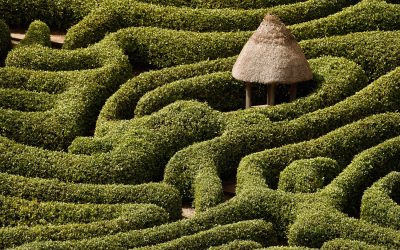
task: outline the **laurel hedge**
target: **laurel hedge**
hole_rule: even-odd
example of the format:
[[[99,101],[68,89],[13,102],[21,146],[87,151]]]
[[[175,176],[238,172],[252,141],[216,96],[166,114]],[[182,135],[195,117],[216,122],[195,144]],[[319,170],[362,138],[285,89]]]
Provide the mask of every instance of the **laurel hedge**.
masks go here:
[[[331,174],[328,173],[322,177],[327,178],[325,184],[321,183],[322,187],[326,186],[345,166],[349,164],[355,154],[389,138],[399,135],[400,131],[397,124],[400,117],[397,113],[388,113],[368,117],[335,130],[325,135],[313,140],[288,145],[255,153],[245,157],[241,161],[238,169],[237,182],[237,192],[249,185],[255,184],[263,186],[266,184],[272,187],[277,186],[279,174],[284,179],[279,179],[280,187],[284,186],[295,187],[300,185],[303,181],[294,179],[288,184],[284,182],[289,178],[292,168],[289,164],[293,163],[295,168],[302,163],[310,163],[309,167],[318,157],[327,157],[338,160],[336,164],[334,160],[323,160],[331,166]],[[315,187],[308,189],[308,185],[303,189],[315,191]],[[301,175],[300,167],[295,174]],[[300,163],[295,161],[300,159]],[[297,171],[297,169],[292,170]]]
[[[100,109],[107,97],[132,75],[130,71],[131,67],[126,57],[114,43],[108,43],[95,46],[88,49],[72,51],[53,50],[39,45],[22,46],[9,53],[6,62],[6,67],[1,69],[0,87],[5,88],[5,93],[14,91],[15,95],[8,95],[11,103],[17,103],[21,101],[22,108],[29,105],[31,99],[39,103],[43,103],[42,107],[38,106],[38,112],[23,112],[11,109],[1,109],[0,134],[21,143],[50,149],[65,150],[76,136],[89,134],[94,125]],[[47,101],[42,99],[46,94],[33,93],[31,97],[29,92],[22,92],[17,90],[43,92],[57,95]],[[29,43],[36,43],[43,38],[32,35],[26,38]],[[44,29],[46,25],[42,24],[38,25]],[[22,101],[18,98],[23,96]],[[35,23],[32,28],[36,27]]]
[[[309,113],[298,118],[284,123],[273,123],[263,120],[259,122],[254,121],[254,124],[248,124],[244,127],[240,126],[224,132],[221,136],[208,141],[197,143],[175,154],[169,161],[165,171],[164,180],[168,183],[177,187],[185,198],[193,197],[194,188],[192,184],[195,177],[202,165],[209,167],[215,168],[222,177],[231,174],[234,170],[234,166],[237,166],[242,157],[255,152],[270,148],[271,146],[276,147],[286,144],[298,142],[315,138],[344,125],[363,118],[370,115],[383,112],[396,111],[400,104],[397,97],[398,93],[397,83],[400,76],[400,68],[397,69],[375,81],[365,88],[341,102],[335,105]],[[206,192],[203,197],[208,197]],[[185,171],[181,170],[185,167]]]
[[[74,182],[107,183],[124,183],[135,184],[153,181],[161,180],[164,167],[170,157],[179,150],[195,142],[209,139],[214,137],[220,133],[222,123],[217,112],[204,104],[187,101],[182,101],[171,104],[154,115],[135,120],[116,131],[108,137],[93,139],[93,143],[107,143],[110,139],[113,143],[113,149],[107,153],[94,154],[90,156],[67,154],[61,152],[49,151],[18,144],[0,136],[0,171],[12,174],[22,174],[28,177],[55,178],[63,181]]]
[[[29,201],[17,198],[13,198],[0,196],[2,211],[1,210],[0,246],[3,248],[17,246],[26,243],[39,240],[74,240],[106,235],[114,233],[150,227],[168,222],[168,214],[161,208],[155,205],[140,204],[118,205],[70,204],[66,203]]]
[[[276,243],[276,236],[273,230],[272,224],[261,220],[251,220],[249,221],[243,221],[228,225],[218,226],[208,230],[199,232],[190,236],[186,236],[167,242],[152,246],[137,248],[142,250],[149,249],[161,249],[165,250],[170,249],[172,250],[177,249],[191,249],[195,250],[200,249],[206,249],[210,246],[214,246],[226,243],[235,240],[251,240],[259,242],[265,245],[272,245]]]
[[[56,101],[56,96],[48,93],[40,93],[23,90],[13,89],[0,89],[0,107],[4,109],[10,109],[22,111],[27,112],[34,112],[45,111],[51,109]]]
[[[278,188],[285,191],[295,193],[297,192],[302,193],[312,193],[322,188],[328,184],[338,175],[340,168],[338,164],[335,160],[329,158],[323,157],[317,157],[315,158],[298,160],[294,161],[283,170],[280,174]]]
[[[359,1],[353,0],[349,1],[339,0],[310,0],[289,5],[276,6],[272,8],[256,9],[249,10],[189,8],[185,7],[163,6],[139,2],[134,0],[104,0],[102,4],[76,25],[71,28],[66,37],[64,47],[70,49],[85,47],[101,40],[108,33],[114,32],[121,29],[134,26],[147,26],[171,29],[196,31],[195,32],[255,30],[259,25],[266,13],[272,13],[278,15],[287,24],[298,23],[326,16]],[[247,38],[250,36],[250,32],[244,33]],[[242,47],[245,42],[240,43]]]
[[[233,65],[235,58],[229,58],[223,59],[209,61],[205,61],[198,63],[167,68],[160,70],[147,72],[143,73],[138,76],[131,79],[121,86],[119,90],[114,93],[107,101],[101,111],[96,126],[96,136],[103,136],[108,131],[107,124],[112,121],[116,121],[125,120],[133,118],[135,108],[140,98],[146,93],[166,84],[182,79],[195,77],[213,73],[216,72],[229,70]]]
[[[50,29],[46,24],[40,21],[36,20],[30,24],[28,29],[25,35],[25,37],[18,45],[19,47],[24,46],[32,45],[36,44],[41,45],[47,47],[51,47],[50,34],[51,34]]]
[[[321,250],[340,250],[349,249],[370,250],[387,250],[388,248],[384,246],[372,245],[361,241],[351,240],[340,239],[336,239],[324,243],[321,248]]]
[[[400,172],[392,172],[377,182],[371,187],[365,190],[361,203],[361,207],[360,218],[367,221],[371,223],[377,224],[384,227],[392,228],[396,230],[400,230],[400,209],[399,200],[400,178]]]
[[[209,248],[208,250],[249,250],[262,248],[262,245],[259,243],[254,241],[246,240],[234,240],[232,242],[218,246],[214,246]]]
[[[158,205],[167,211],[171,220],[175,220],[181,218],[181,199],[179,194],[176,189],[164,183],[149,183],[137,185],[99,185],[67,183],[52,179],[31,178],[3,173],[0,173],[0,188],[2,191],[2,195],[25,198],[23,199],[35,199],[39,201],[52,201],[78,203],[112,204],[131,203],[142,203]]]
[[[350,214],[355,215],[359,214],[361,199],[364,191],[375,182],[389,173],[398,169],[398,162],[396,157],[398,156],[399,146],[395,144],[399,142],[399,136],[382,143],[375,147],[365,151],[361,154],[354,158],[353,162],[341,173],[340,178],[335,179],[322,191],[322,195],[328,199],[335,207],[338,207]],[[385,158],[380,157],[383,153],[385,154]]]
[[[138,117],[150,114],[177,100],[187,100],[194,99],[201,102],[206,102],[214,109],[221,111],[227,111],[236,110],[242,108],[245,102],[245,98],[243,88],[243,82],[235,81],[232,77],[230,72],[218,72],[192,78],[180,80],[159,87],[152,91],[148,92],[138,101],[135,111],[135,116]]]
[[[39,1],[35,0],[0,0],[0,14],[7,24],[14,28],[18,27],[19,28],[28,27],[30,23],[36,20],[40,20],[46,23],[50,26],[59,29],[66,29],[79,21],[84,17],[102,1],[100,0],[43,0]]]
[[[266,1],[260,0],[252,1],[254,0],[239,1],[237,0],[233,1],[221,0],[215,1],[205,0],[207,1],[191,0],[141,0],[141,2],[145,2],[150,3],[162,5],[173,6],[185,6],[193,8],[236,8],[249,9],[270,7],[272,6],[288,4],[306,1],[304,0],[270,0]]]
[[[2,65],[5,58],[8,52],[11,48],[11,41],[10,32],[8,27],[6,23],[1,19],[0,20],[0,65]]]

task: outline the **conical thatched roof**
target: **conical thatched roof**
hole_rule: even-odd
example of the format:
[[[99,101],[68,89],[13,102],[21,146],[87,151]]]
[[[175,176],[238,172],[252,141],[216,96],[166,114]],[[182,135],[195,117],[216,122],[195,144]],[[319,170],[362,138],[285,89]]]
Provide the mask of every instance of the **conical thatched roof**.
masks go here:
[[[233,77],[239,80],[247,82],[254,82],[267,84],[276,83],[290,84],[310,80],[313,78],[311,70],[305,56],[295,38],[280,20],[279,18],[273,15],[267,15],[261,24],[243,48],[233,68],[232,73]]]

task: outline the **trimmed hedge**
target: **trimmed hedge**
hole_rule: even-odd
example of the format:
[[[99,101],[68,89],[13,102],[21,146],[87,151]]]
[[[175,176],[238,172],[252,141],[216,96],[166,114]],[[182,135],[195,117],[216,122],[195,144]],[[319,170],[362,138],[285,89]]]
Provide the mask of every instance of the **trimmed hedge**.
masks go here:
[[[3,59],[4,60],[8,52],[11,48],[11,38],[9,29],[6,23],[1,19],[0,20],[0,67],[3,63]]]
[[[21,249],[85,249],[98,249],[103,247],[107,247],[111,249],[123,249],[144,246],[149,246],[158,244],[180,238],[187,241],[193,237],[186,238],[180,237],[191,235],[194,237],[199,237],[194,234],[216,227],[218,232],[218,225],[225,225],[245,220],[253,219],[270,218],[270,210],[276,211],[277,207],[290,205],[288,197],[271,193],[264,190],[259,190],[256,198],[252,195],[238,199],[233,199],[222,205],[217,209],[211,209],[192,218],[187,220],[182,220],[152,228],[127,232],[109,236],[78,241],[50,242],[32,243],[20,248]],[[267,242],[262,244],[276,244],[276,227],[272,228],[270,223],[259,221],[251,221],[247,222],[242,222],[244,226],[243,229],[235,230],[235,233],[241,234],[240,231],[247,232],[246,228],[253,229],[249,225],[263,224],[266,225],[269,237],[264,237],[256,241]],[[254,232],[264,231],[266,230],[257,226],[258,230],[249,230],[248,236],[254,235]],[[273,208],[265,201],[269,199],[274,199]],[[279,219],[280,214],[274,214],[274,219]]]
[[[85,47],[101,40],[108,33],[114,32],[120,29],[135,26],[146,26],[182,30],[187,30],[199,32],[222,31],[254,30],[258,27],[266,13],[272,13],[278,15],[287,24],[297,23],[323,17],[341,10],[343,8],[359,1],[353,0],[349,1],[341,0],[310,0],[289,5],[277,6],[272,8],[248,10],[220,9],[187,8],[185,7],[163,6],[139,2],[134,0],[104,0],[102,4],[94,11],[87,16],[80,22],[69,30],[65,40],[64,48],[71,49]],[[245,41],[251,35],[247,31]],[[239,44],[241,49],[244,42]]]
[[[386,113],[368,117],[335,130],[314,140],[305,141],[300,143],[287,145],[277,148],[270,149],[249,155],[243,158],[239,165],[237,177],[237,184],[236,191],[239,192],[248,186],[258,185],[263,186],[268,185],[274,188],[277,184],[279,175],[286,174],[284,168],[297,160],[306,161],[314,161],[314,157],[328,157],[337,160],[338,163],[330,165],[338,168],[331,171],[339,173],[352,159],[355,154],[375,145],[387,139],[400,134],[400,128],[398,124],[400,117],[398,113]]]
[[[288,122],[282,123],[271,123],[264,120],[226,130],[223,135],[208,141],[195,144],[177,153],[169,162],[166,168],[165,175],[165,181],[177,187],[186,198],[192,196],[193,192],[192,182],[198,170],[203,166],[215,168],[221,176],[231,175],[241,158],[248,154],[268,148],[315,138],[346,124],[376,113],[391,111],[396,111],[400,104],[396,98],[397,92],[396,84],[400,76],[400,70],[396,70],[379,79],[354,95],[335,105],[310,113]],[[185,171],[181,171],[184,166]]]
[[[255,249],[262,248],[262,245],[259,243],[254,241],[246,240],[235,240],[231,242],[223,245],[211,247],[207,250],[251,250]]]
[[[232,224],[220,226],[188,236],[185,236],[172,241],[153,246],[138,248],[143,250],[148,249],[161,249],[165,250],[169,249],[173,250],[178,249],[191,249],[195,250],[202,249],[206,249],[210,246],[214,246],[236,240],[251,240],[259,242],[265,245],[272,245],[276,243],[276,237],[271,223],[268,223],[262,220],[253,220],[249,221],[243,221]]]
[[[36,20],[30,24],[25,36],[25,37],[18,45],[18,47],[33,45],[41,45],[47,47],[51,47],[50,35],[51,35],[50,29],[45,23]]]
[[[45,111],[51,109],[54,105],[56,101],[56,95],[54,95],[42,92],[33,92],[24,90],[12,89],[0,89],[0,107],[6,109],[10,109],[22,111],[27,112],[34,112]]]
[[[59,225],[71,223],[89,223],[97,221],[114,219],[126,214],[129,215],[142,205],[130,204],[121,205],[117,204],[80,204],[56,202],[39,202],[35,200],[27,200],[16,197],[4,196],[0,195],[1,207],[0,225],[3,227],[22,226],[53,225]],[[164,219],[168,218],[164,210],[152,204],[152,209],[155,210],[156,208],[160,211],[164,211]]]
[[[308,209],[298,213],[297,218],[289,230],[288,239],[290,245],[301,245],[320,248],[325,242],[338,238],[342,238],[350,240],[362,241],[374,245],[381,245],[391,249],[398,249],[400,246],[400,235],[398,231],[391,229],[381,227],[345,215],[325,203],[321,203],[313,202],[312,204],[308,204]]]
[[[2,204],[1,219],[2,228],[0,228],[0,246],[3,248],[17,246],[26,243],[39,240],[70,240],[83,239],[149,227],[166,223],[168,219],[168,214],[160,207],[153,205],[100,205],[86,204],[82,205],[62,203],[39,203],[36,201],[28,201],[16,198],[5,198],[3,195],[0,199]]]
[[[321,189],[332,181],[336,177],[339,172],[340,168],[338,164],[335,160],[329,158],[323,157],[319,157],[315,158],[298,160],[294,161],[283,170],[280,174],[278,188],[284,191],[295,193],[311,193],[315,192],[319,189]]]
[[[299,2],[303,2],[306,0],[266,0],[268,1],[262,0],[247,0],[243,1],[237,0],[231,1],[233,0],[219,0],[215,1],[207,0],[152,0],[139,0],[142,2],[152,3],[154,4],[176,6],[185,6],[195,8],[240,8],[247,9],[262,8],[293,3]]]
[[[389,249],[383,246],[371,245],[361,241],[350,240],[340,239],[336,239],[331,241],[326,242],[322,245],[321,250],[344,250],[348,249],[361,250],[385,250]]]
[[[51,107],[47,105],[43,112],[22,112],[14,110],[0,109],[0,134],[21,143],[50,149],[61,150],[66,149],[76,136],[89,134],[94,125],[99,111],[108,96],[121,84],[130,77],[130,66],[127,58],[113,42],[94,46],[85,50],[70,51],[54,50],[38,45],[22,46],[10,52],[6,61],[7,67],[1,69],[0,86],[4,88],[15,88],[30,91],[35,91],[51,93],[57,93],[56,99]],[[16,91],[17,94],[8,99],[12,102],[17,102],[21,92]],[[29,97],[27,101],[36,99],[33,97]],[[57,72],[47,72],[50,70],[57,70]],[[38,96],[34,92],[32,96]],[[44,24],[40,23],[42,29]],[[88,69],[81,71],[75,70]]]
[[[332,56],[344,57],[357,63],[363,68],[370,80],[374,80],[387,73],[393,70],[400,65],[400,56],[397,52],[400,47],[400,31],[387,32],[375,31],[373,32],[365,32],[349,34],[344,36],[339,36],[327,38],[309,40],[300,42],[301,46],[308,59],[327,55]]]
[[[353,6],[344,9],[334,14],[324,18],[317,19],[302,23],[296,24],[290,27],[290,29],[295,37],[300,40],[319,38],[336,35],[343,35],[356,32],[379,30],[400,30],[400,24],[397,22],[393,22],[393,20],[400,20],[400,6],[386,3],[385,1],[378,0],[364,0]]]
[[[374,182],[383,177],[392,171],[396,171],[399,169],[398,162],[398,151],[400,150],[399,141],[399,137],[397,137],[382,143],[375,147],[365,151],[361,154],[357,155],[349,166],[320,193],[325,198],[334,206],[353,215],[357,215],[359,211],[360,207],[361,198],[365,189],[371,186]],[[386,157],[382,157],[383,154]]]
[[[63,181],[74,182],[107,183],[126,183],[135,184],[152,181],[161,180],[165,165],[170,157],[179,150],[195,142],[209,139],[219,135],[222,125],[218,113],[204,104],[187,101],[180,101],[170,105],[153,115],[134,120],[122,127],[117,127],[114,132],[103,138],[94,138],[92,144],[100,144],[112,142],[113,148],[109,153],[98,153],[91,156],[67,154],[59,152],[48,151],[21,145],[0,137],[0,171],[12,174],[22,174],[28,177],[55,178]],[[76,149],[80,145],[74,145]]]
[[[165,209],[169,214],[170,219],[175,220],[181,218],[181,199],[179,194],[175,188],[163,183],[149,183],[138,185],[102,185],[80,184],[66,183],[55,180],[35,178],[30,178],[14,175],[4,173],[0,173],[0,189],[2,195],[18,197],[31,200],[35,199],[39,201],[53,201],[77,203],[117,204],[118,203],[144,203],[157,205]]]
[[[210,61],[204,61],[199,63],[187,65],[183,65],[165,69],[143,73],[138,76],[131,79],[121,86],[122,87],[109,98],[101,110],[96,126],[96,136],[103,136],[106,132],[108,130],[107,125],[110,121],[115,121],[133,118],[133,113],[140,98],[146,93],[166,84],[181,79],[190,78],[221,71],[226,71],[232,68],[235,58],[229,58],[225,59],[222,59]]]
[[[400,230],[400,205],[399,201],[400,180],[400,172],[392,172],[377,182],[371,187],[366,190],[363,195],[361,203],[361,207],[360,218],[367,221],[371,223],[377,224],[384,227],[392,228],[396,230]]]
[[[6,22],[6,23],[12,27],[28,27],[29,24],[35,20],[41,20],[52,27],[59,29],[66,29],[79,21],[84,17],[102,1],[100,0],[43,0],[39,1],[35,0],[0,0],[0,13],[2,17]]]
[[[136,106],[135,115],[137,117],[150,114],[175,101],[180,100],[187,100],[194,99],[201,102],[205,101],[214,109],[221,111],[228,111],[240,109],[244,106],[245,100],[245,94],[243,90],[244,83],[233,79],[230,72],[218,72],[192,78],[175,81],[159,87],[152,91],[148,92],[143,96],[141,97]]]
[[[201,33],[185,31],[167,30],[158,28],[146,27],[134,27],[123,29],[106,37],[105,40],[115,40],[120,46],[130,57],[132,63],[148,64],[157,67],[168,67],[181,64],[187,64],[206,60],[233,56],[239,53],[245,43],[250,35],[250,32],[243,32],[221,33],[216,32],[208,33]],[[362,66],[367,72],[370,78],[372,74],[373,79],[394,69],[398,64],[399,56],[397,52],[400,46],[399,31],[389,32],[375,31],[356,33],[347,35],[301,41],[300,44],[304,51],[307,58],[315,58],[328,55],[343,57],[354,61]],[[179,44],[180,49],[176,51],[176,44]]]

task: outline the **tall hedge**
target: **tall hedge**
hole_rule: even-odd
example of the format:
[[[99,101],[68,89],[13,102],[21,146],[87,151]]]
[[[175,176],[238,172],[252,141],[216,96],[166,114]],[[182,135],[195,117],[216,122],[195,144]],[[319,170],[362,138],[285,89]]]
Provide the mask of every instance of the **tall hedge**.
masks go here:
[[[11,41],[10,32],[8,27],[6,23],[1,19],[0,20],[0,65],[2,65],[5,58],[8,52],[11,48]]]
[[[19,197],[26,199],[42,201],[52,201],[76,203],[116,204],[127,203],[138,203],[155,204],[165,209],[169,213],[171,221],[181,218],[181,199],[179,194],[175,188],[163,183],[149,183],[138,185],[105,185],[81,184],[67,183],[52,179],[30,178],[17,175],[12,175],[4,173],[0,173],[0,188],[2,191],[2,195],[8,196]]]
[[[35,0],[0,0],[0,14],[7,24],[14,28],[18,27],[19,28],[28,27],[30,23],[36,20],[40,20],[48,24],[53,28],[62,29],[66,29],[77,23],[101,2],[101,0],[43,0],[39,1]]]
[[[114,32],[120,29],[135,26],[147,26],[171,29],[196,31],[196,32],[254,30],[258,27],[264,16],[268,13],[277,14],[286,24],[290,24],[302,22],[326,16],[340,10],[358,1],[330,0],[310,0],[289,5],[285,5],[268,8],[246,10],[189,8],[185,7],[163,6],[139,2],[134,0],[104,0],[102,4],[94,11],[87,16],[80,22],[69,30],[65,40],[64,47],[70,49],[88,46],[99,41],[108,33]]]
[[[400,180],[400,172],[392,172],[377,182],[371,187],[365,190],[361,203],[360,218],[369,222],[385,227],[392,228],[396,230],[400,230],[400,205],[399,201]]]
[[[243,156],[259,151],[287,144],[315,138],[344,125],[373,114],[390,111],[395,112],[399,106],[397,82],[400,76],[400,67],[375,81],[354,95],[349,97],[343,101],[329,107],[312,112],[290,121],[281,123],[273,123],[264,120],[260,121],[255,120],[253,124],[245,124],[226,131],[222,135],[211,140],[195,144],[175,154],[170,160],[166,168],[164,177],[165,181],[177,187],[184,197],[193,197],[193,181],[199,170],[203,167],[216,169],[221,177],[231,174]]]

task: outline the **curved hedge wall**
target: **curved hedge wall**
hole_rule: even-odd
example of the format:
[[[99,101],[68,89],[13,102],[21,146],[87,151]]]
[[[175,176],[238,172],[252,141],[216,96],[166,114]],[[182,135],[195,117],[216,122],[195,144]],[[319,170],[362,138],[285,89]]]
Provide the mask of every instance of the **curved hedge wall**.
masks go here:
[[[400,46],[398,1],[368,0],[307,0],[230,1],[144,0],[105,0],[38,2],[0,0],[0,13],[9,21],[12,28],[26,27],[29,19],[37,18],[48,23],[51,28],[70,28],[64,50],[49,49],[49,28],[41,20],[32,23],[22,44],[8,54],[5,67],[0,69],[0,221],[0,248],[16,247],[20,249],[122,249],[133,248],[178,249],[238,248],[297,249],[379,248],[400,249],[399,231],[396,222],[399,197],[392,171],[399,171],[399,86]],[[313,70],[314,80],[299,85],[298,100],[273,107],[240,110],[244,92],[243,83],[232,80],[230,72],[237,55],[266,12],[278,14],[298,39]],[[197,212],[181,221],[181,198],[185,199],[185,208],[191,201]],[[222,188],[236,177],[236,195]],[[277,91],[279,102],[286,95],[287,88],[280,86]],[[256,87],[256,104],[265,94],[261,87]],[[27,3],[32,10],[19,13],[13,10],[27,8]],[[134,77],[142,68],[152,70]],[[8,12],[2,7],[14,7]]]
[[[361,203],[361,207],[360,218],[369,222],[380,225],[380,226],[392,228],[396,230],[400,230],[400,210],[399,199],[400,179],[400,172],[392,172],[377,182],[371,187],[367,189],[364,193]]]
[[[298,23],[326,16],[354,3],[358,1],[330,0],[310,0],[290,5],[284,5],[271,8],[247,10],[188,8],[184,7],[162,6],[139,2],[134,0],[105,0],[98,8],[87,16],[79,23],[70,29],[67,35],[64,47],[70,49],[74,48],[85,47],[101,40],[106,33],[114,32],[123,28],[135,26],[147,26],[171,29],[184,30],[188,30],[197,32],[222,31],[255,30],[267,12],[278,15],[287,24]],[[251,35],[247,31],[246,35],[247,39]],[[156,35],[155,31],[152,35]]]
[[[164,177],[165,181],[177,187],[182,193],[184,197],[189,197],[193,195],[193,188],[192,183],[199,169],[209,167],[216,169],[223,176],[229,174],[232,170],[233,166],[237,166],[241,158],[248,154],[268,148],[315,138],[346,124],[376,113],[392,111],[396,111],[399,104],[396,97],[397,93],[396,85],[400,75],[399,68],[373,82],[365,88],[354,95],[335,105],[309,113],[291,121],[278,124],[273,124],[264,121],[254,121],[254,124],[247,124],[246,127],[238,126],[230,130],[225,131],[223,135],[215,138],[211,140],[195,144],[179,152],[172,157],[166,168]],[[183,166],[187,171],[182,171]],[[208,197],[205,193],[203,197]]]
[[[3,58],[4,60],[8,52],[11,48],[11,40],[10,33],[9,29],[7,25],[4,21],[0,19],[0,65],[4,64],[3,63]]]
[[[102,1],[100,0],[43,0],[39,1],[33,0],[0,0],[0,12],[2,17],[6,22],[6,23],[12,27],[28,27],[30,23],[36,20],[40,20],[55,28],[62,29],[68,28],[82,19]]]

